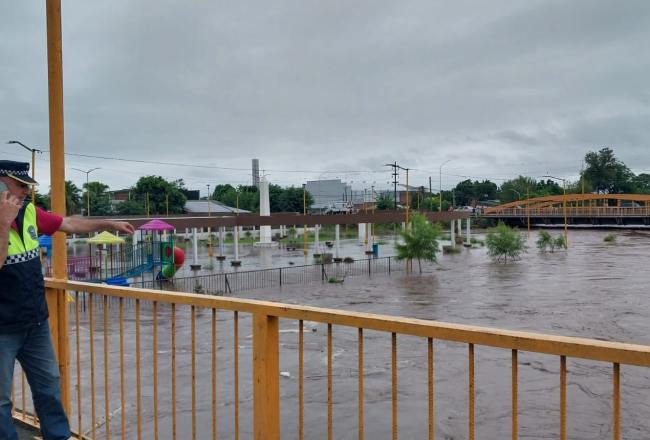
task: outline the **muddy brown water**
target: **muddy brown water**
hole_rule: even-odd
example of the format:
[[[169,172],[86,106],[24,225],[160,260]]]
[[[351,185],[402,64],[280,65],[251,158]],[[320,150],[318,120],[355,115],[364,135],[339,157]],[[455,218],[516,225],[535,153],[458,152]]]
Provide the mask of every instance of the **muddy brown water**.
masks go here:
[[[650,345],[650,301],[648,297],[650,233],[621,231],[615,244],[604,243],[605,231],[570,231],[570,250],[542,255],[534,248],[535,232],[529,241],[529,249],[518,262],[503,264],[491,262],[484,248],[465,250],[457,255],[441,256],[438,265],[425,265],[423,274],[347,278],[342,284],[300,285],[236,295],[242,297],[501,328]],[[519,436],[526,439],[559,438],[559,357],[523,352],[519,354]],[[611,438],[612,365],[607,363],[568,359],[568,437],[572,439]],[[511,351],[476,346],[476,439],[503,439],[511,437]],[[468,439],[468,345],[435,341],[435,426],[437,439]],[[399,437],[405,439],[427,438],[427,340],[398,335],[398,415]],[[387,333],[364,331],[364,427],[366,439],[391,439],[391,336]],[[333,439],[358,439],[358,408],[357,329],[333,327]],[[127,438],[137,438],[134,303],[127,303],[125,328],[126,410],[120,408],[118,305],[111,299],[109,320],[110,436],[119,437],[121,417],[126,414]],[[305,439],[327,439],[327,325],[305,322]],[[233,313],[217,312],[217,421],[219,438],[235,438]],[[650,439],[650,371],[645,368],[622,366],[621,425],[624,439]],[[281,411],[283,439],[297,439],[298,407],[298,382],[297,323],[281,319]],[[177,314],[177,438],[191,438],[191,325],[189,308],[179,307]],[[197,310],[197,439],[211,438],[211,311]],[[159,438],[172,438],[170,307],[160,304],[158,316],[158,384]],[[251,340],[250,315],[239,314],[239,438],[251,438]],[[141,339],[143,439],[153,438],[152,328],[151,305],[143,302]],[[97,438],[105,438],[104,410],[103,325],[101,303],[94,308],[95,375]],[[80,318],[83,430],[88,431],[91,400],[88,310]],[[75,368],[75,311],[71,315],[72,364]],[[76,379],[73,374],[73,404],[76,413]],[[72,414],[73,427],[77,427],[76,414]]]

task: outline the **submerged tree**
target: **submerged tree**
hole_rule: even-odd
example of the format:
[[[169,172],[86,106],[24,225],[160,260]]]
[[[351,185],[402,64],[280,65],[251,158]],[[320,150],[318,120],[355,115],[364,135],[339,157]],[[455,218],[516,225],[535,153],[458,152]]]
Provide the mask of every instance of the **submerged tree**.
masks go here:
[[[485,242],[488,249],[488,255],[497,261],[502,261],[507,262],[508,259],[514,260],[519,258],[520,254],[525,251],[525,239],[517,229],[511,228],[501,221],[497,226],[488,232]]]
[[[395,246],[398,260],[407,260],[410,265],[413,259],[417,259],[419,267],[419,272],[422,273],[421,260],[433,262],[437,262],[437,254],[439,250],[438,240],[441,236],[441,228],[437,225],[432,225],[423,215],[417,214],[413,214],[410,228],[406,229],[400,233],[404,243],[397,243]]]
[[[549,249],[552,254],[556,249],[567,248],[566,242],[564,236],[561,234],[554,238],[551,234],[546,231],[541,231],[536,242],[537,247],[540,251],[545,252]]]

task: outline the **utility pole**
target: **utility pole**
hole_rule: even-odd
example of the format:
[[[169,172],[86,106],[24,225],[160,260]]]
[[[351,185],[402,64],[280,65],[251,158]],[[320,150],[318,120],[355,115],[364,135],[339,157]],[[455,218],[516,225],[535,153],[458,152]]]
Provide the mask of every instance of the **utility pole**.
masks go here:
[[[397,210],[397,193],[398,175],[398,171],[401,167],[398,166],[396,162],[392,163],[394,164],[385,164],[385,166],[387,166],[392,167],[393,171],[391,174],[393,176],[393,180],[392,182],[394,185],[394,209]]]

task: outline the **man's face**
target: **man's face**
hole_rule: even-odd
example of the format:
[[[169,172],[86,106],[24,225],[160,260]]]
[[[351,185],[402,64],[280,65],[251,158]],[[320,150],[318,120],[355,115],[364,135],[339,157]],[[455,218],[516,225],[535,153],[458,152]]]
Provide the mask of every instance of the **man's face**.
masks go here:
[[[5,183],[10,193],[21,200],[24,200],[31,192],[30,185],[24,184],[12,178],[5,176],[1,176],[0,179],[3,183]]]

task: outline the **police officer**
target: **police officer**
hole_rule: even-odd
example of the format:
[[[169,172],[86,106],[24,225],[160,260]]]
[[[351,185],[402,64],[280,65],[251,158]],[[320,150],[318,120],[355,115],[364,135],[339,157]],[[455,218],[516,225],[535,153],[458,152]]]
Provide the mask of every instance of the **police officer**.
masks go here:
[[[134,227],[127,222],[99,219],[86,219],[78,217],[61,217],[36,207],[27,200],[31,186],[38,183],[29,176],[29,163],[0,160],[0,440],[17,440],[18,436],[13,426],[12,415],[11,389],[15,360],[19,361],[29,383],[44,440],[67,440],[71,435],[69,424],[60,399],[59,372],[53,350],[48,322],[48,313],[41,265],[39,255],[38,234],[50,235],[57,231],[69,233],[84,233],[102,230],[112,230],[127,233],[134,233]]]

